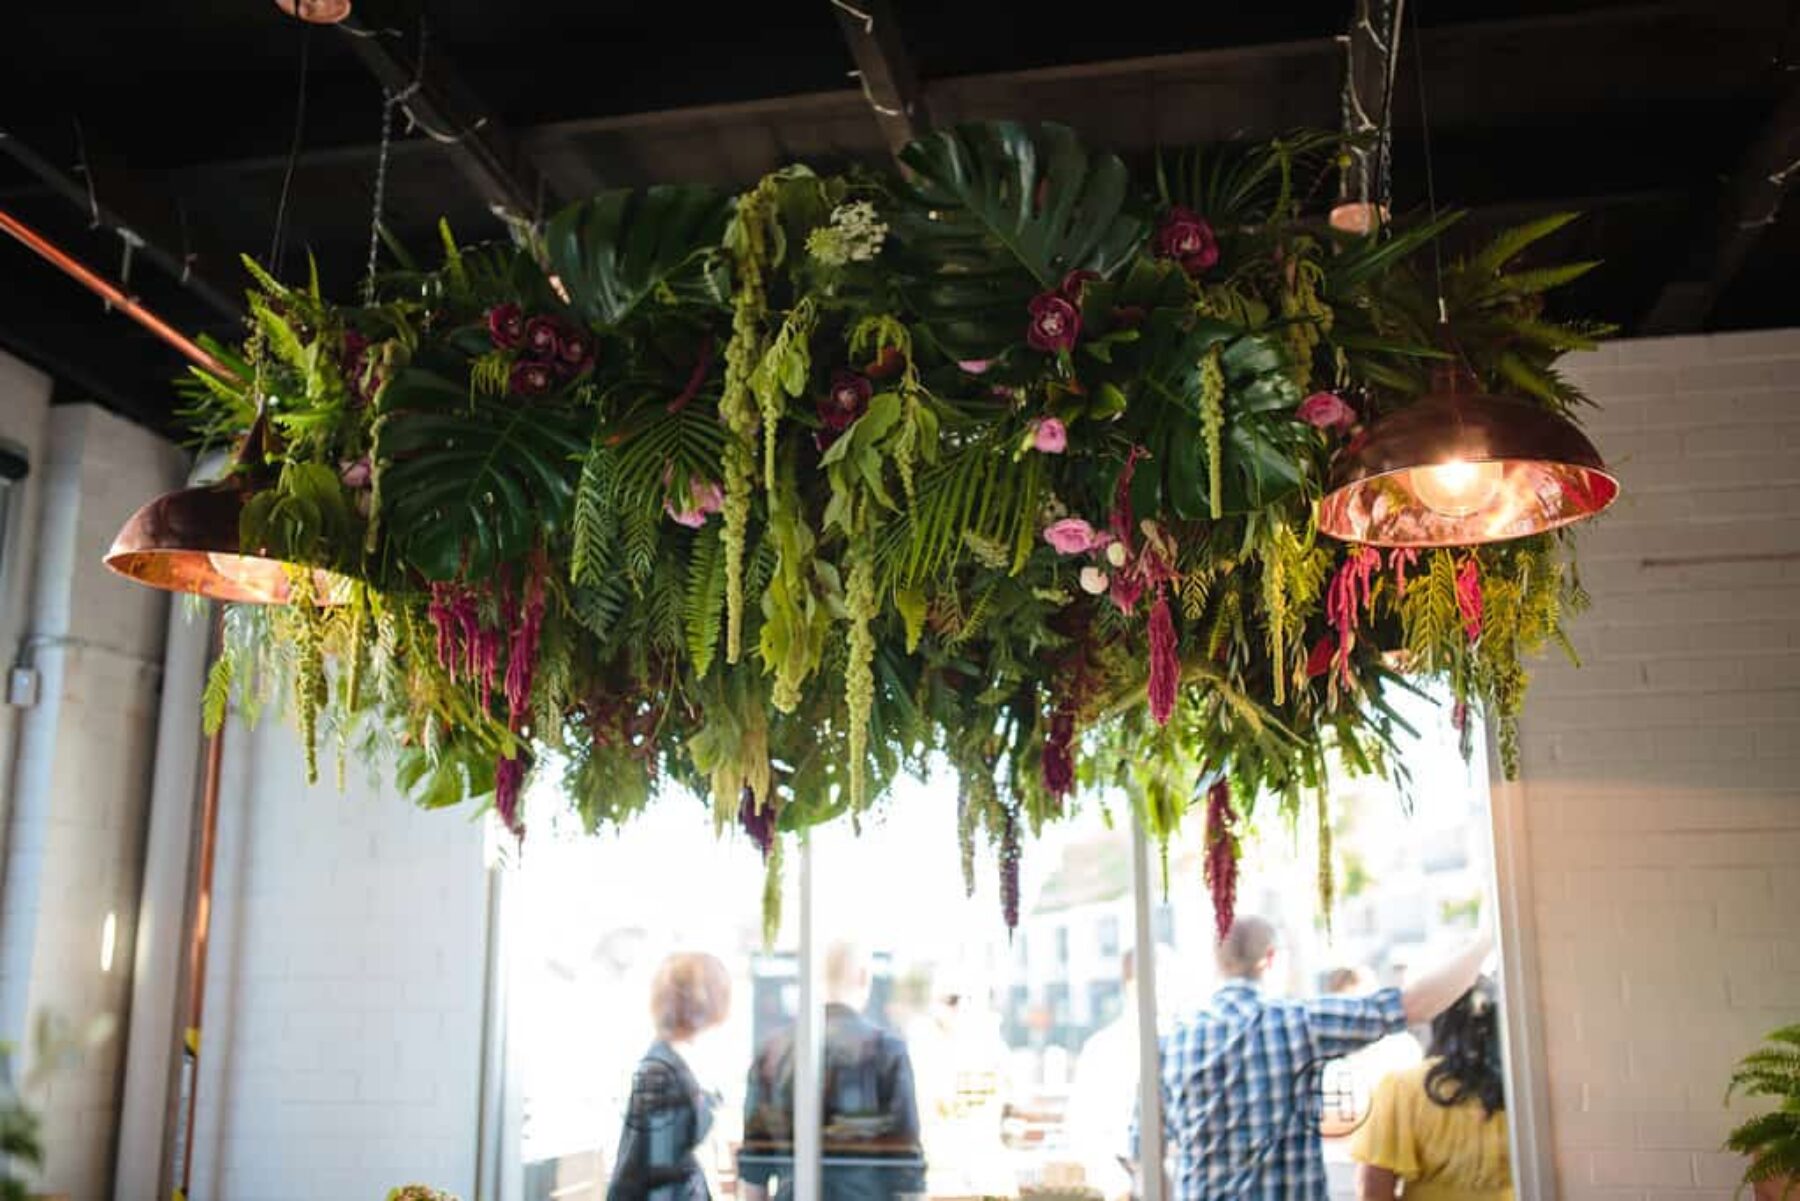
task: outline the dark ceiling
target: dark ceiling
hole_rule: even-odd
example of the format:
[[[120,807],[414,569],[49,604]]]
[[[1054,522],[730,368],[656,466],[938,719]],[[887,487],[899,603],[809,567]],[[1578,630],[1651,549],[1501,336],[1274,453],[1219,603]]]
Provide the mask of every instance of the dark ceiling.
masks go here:
[[[835,0],[779,0],[713,5],[675,0],[357,0],[356,30],[302,27],[265,0],[63,0],[9,23],[9,65],[0,92],[0,205],[114,279],[123,271],[121,224],[145,238],[129,269],[130,291],[183,330],[230,334],[243,281],[236,254],[268,255],[295,120],[302,55],[307,60],[305,121],[288,202],[287,275],[314,253],[329,289],[349,293],[367,255],[382,83],[415,79],[423,29],[425,69],[417,112],[432,128],[400,129],[393,150],[384,221],[406,245],[426,246],[441,215],[464,240],[504,233],[493,201],[536,212],[604,187],[686,179],[742,185],[783,160],[879,162],[888,152],[882,129],[851,72],[856,65]],[[1552,251],[1607,260],[1565,303],[1642,333],[1800,324],[1800,214],[1774,211],[1800,141],[1793,5],[1785,0],[1559,4],[1412,0],[1395,103],[1395,204],[1405,211],[1425,202],[1413,55],[1424,66],[1439,202],[1474,209],[1472,229],[1573,206],[1589,212]],[[1124,154],[1340,122],[1341,46],[1354,1],[1176,4],[1115,0],[1099,10],[1048,5],[896,0],[893,23],[933,124],[992,117],[1062,120]],[[0,238],[0,343],[54,373],[62,400],[93,398],[151,425],[168,426],[177,356],[10,240]]]

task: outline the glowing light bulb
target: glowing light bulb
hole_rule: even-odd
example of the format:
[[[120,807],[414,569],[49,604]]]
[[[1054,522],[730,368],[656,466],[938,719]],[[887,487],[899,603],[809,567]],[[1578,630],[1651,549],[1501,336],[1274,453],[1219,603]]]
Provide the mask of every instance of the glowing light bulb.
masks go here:
[[[1411,469],[1410,476],[1411,488],[1421,503],[1436,513],[1450,517],[1466,517],[1481,511],[1490,505],[1500,490],[1504,477],[1503,463],[1491,461],[1476,462],[1454,459],[1441,464]]]

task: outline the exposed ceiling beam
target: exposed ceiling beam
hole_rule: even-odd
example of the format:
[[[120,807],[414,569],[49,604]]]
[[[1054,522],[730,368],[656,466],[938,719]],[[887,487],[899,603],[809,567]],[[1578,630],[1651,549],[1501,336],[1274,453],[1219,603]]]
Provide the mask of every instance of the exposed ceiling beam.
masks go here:
[[[1723,182],[1711,230],[1681,276],[1666,283],[1640,329],[1645,334],[1675,334],[1700,330],[1763,236],[1776,221],[1795,173],[1800,170],[1800,81],[1790,87],[1754,137],[1736,172]]]
[[[829,0],[851,51],[863,89],[891,151],[896,154],[930,128],[930,122],[920,84],[904,42],[899,25],[887,0]]]
[[[170,207],[166,215],[158,215],[163,206],[134,188],[132,178],[123,171],[107,175],[104,185],[96,183],[92,161],[82,164],[89,178],[82,183],[11,133],[0,128],[0,152],[4,152],[53,193],[89,216],[94,225],[116,234],[128,262],[141,256],[197,295],[223,317],[236,321],[243,316],[242,285],[220,268],[230,260],[226,254],[199,250],[192,236],[198,232],[203,242],[205,232],[181,229],[177,211]]]
[[[557,203],[545,180],[496,114],[487,109],[461,79],[442,51],[432,49],[427,53],[423,34],[417,47],[408,48],[394,32],[361,25],[354,16],[339,25],[356,56],[426,135],[445,149],[474,190],[496,215],[508,220],[536,221],[545,206]]]

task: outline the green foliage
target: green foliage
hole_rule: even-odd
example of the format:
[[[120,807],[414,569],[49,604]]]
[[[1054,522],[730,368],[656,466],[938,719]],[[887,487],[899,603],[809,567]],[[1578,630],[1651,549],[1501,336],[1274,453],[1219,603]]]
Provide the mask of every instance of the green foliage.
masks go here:
[[[1778,1108],[1752,1117],[1737,1126],[1727,1137],[1725,1148],[1752,1158],[1744,1176],[1744,1185],[1790,1177],[1800,1179],[1800,1025],[1779,1028],[1768,1035],[1768,1044],[1746,1056],[1733,1072],[1727,1087],[1726,1102],[1737,1095],[1774,1100]],[[1784,1196],[1795,1190],[1796,1184],[1790,1180]]]
[[[1108,275],[1126,262],[1145,234],[1146,222],[1136,211],[1126,167],[1117,156],[1089,154],[1069,128],[1051,123],[1033,128],[1008,121],[935,131],[902,152],[901,160],[909,172],[893,223],[909,249],[909,290],[935,341],[958,358],[985,358],[1022,337],[1026,303],[1033,294],[1055,288],[1067,273],[1081,268]]]
[[[548,272],[561,281],[577,314],[587,322],[615,326],[639,316],[646,305],[724,307],[730,290],[717,249],[730,213],[730,199],[702,185],[656,186],[640,191],[614,190],[570,206],[551,219],[544,239]]]
[[[1078,790],[1121,785],[1154,834],[1166,838],[1191,810],[1197,783],[1226,779],[1244,816],[1263,803],[1297,825],[1338,759],[1348,770],[1401,773],[1394,691],[1412,688],[1400,669],[1446,679],[1457,701],[1483,705],[1508,764],[1530,656],[1557,640],[1583,599],[1563,537],[1376,559],[1317,537],[1315,511],[1342,436],[1297,418],[1306,390],[1342,390],[1366,418],[1410,402],[1440,360],[1435,284],[1421,253],[1455,219],[1341,240],[1312,219],[1343,138],[1329,132],[1165,157],[1155,178],[1135,184],[1121,159],[1085,150],[1067,128],[999,123],[938,132],[906,151],[904,173],[825,176],[790,167],[733,200],[699,187],[608,193],[570,208],[515,244],[445,245],[437,268],[402,263],[367,304],[346,307],[259,274],[245,346],[218,350],[240,378],[191,377],[183,386],[196,435],[213,442],[242,433],[264,405],[272,480],[256,479],[241,532],[247,546],[348,577],[349,587],[316,597],[314,573],[295,568],[296,605],[234,610],[202,703],[208,725],[278,698],[299,722],[313,773],[319,739],[392,765],[401,789],[430,809],[472,798],[515,814],[520,770],[555,769],[574,813],[591,829],[629,820],[669,786],[709,795],[716,828],[735,822],[747,798],[787,834],[880,805],[895,776],[946,754],[963,777],[957,837],[969,873],[984,837],[1011,863],[1019,838],[1074,810],[1058,756],[1070,755]],[[1554,361],[1605,330],[1555,319],[1541,294],[1584,270],[1535,260],[1555,222],[1510,233],[1445,272],[1453,345],[1486,382],[1558,410],[1580,398]],[[1163,256],[1149,217],[1179,203],[1211,221],[1221,257],[1206,268]],[[1166,726],[1145,711],[1153,604],[1159,657],[1172,627],[1178,695]],[[1030,305],[1051,292],[1081,315],[1070,345],[1029,345]],[[1336,891],[1329,840],[1321,837],[1320,889]],[[780,841],[768,877],[778,900]]]
[[[515,399],[476,397],[450,379],[423,368],[409,368],[385,388],[374,436],[378,483],[388,527],[399,552],[410,565],[432,580],[487,576],[501,563],[521,557],[548,530],[556,530],[564,521],[575,492],[567,464],[588,449],[575,415]]]

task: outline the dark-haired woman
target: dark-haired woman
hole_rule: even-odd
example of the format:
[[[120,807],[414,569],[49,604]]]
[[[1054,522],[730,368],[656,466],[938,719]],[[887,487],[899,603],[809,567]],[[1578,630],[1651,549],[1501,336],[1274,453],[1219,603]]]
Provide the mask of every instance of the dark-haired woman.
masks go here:
[[[1486,977],[1433,1021],[1429,1056],[1417,1067],[1389,1075],[1376,1087],[1368,1118],[1354,1135],[1350,1153],[1359,1164],[1357,1180],[1359,1201],[1392,1201],[1403,1194],[1406,1201],[1513,1201],[1495,985]]]

